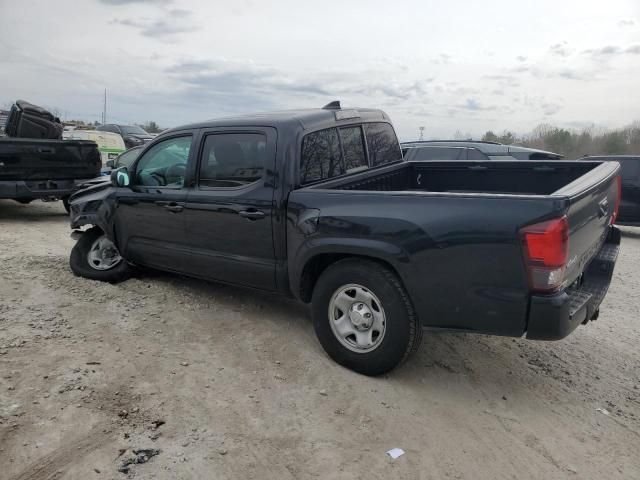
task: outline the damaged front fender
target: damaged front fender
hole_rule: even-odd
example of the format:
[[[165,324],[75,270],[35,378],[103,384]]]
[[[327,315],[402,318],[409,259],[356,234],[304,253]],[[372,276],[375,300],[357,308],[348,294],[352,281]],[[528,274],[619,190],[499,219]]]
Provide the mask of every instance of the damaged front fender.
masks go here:
[[[73,231],[72,237],[80,236],[82,227],[90,225],[99,227],[110,240],[115,242],[114,227],[114,216],[117,203],[116,189],[107,183],[103,185],[96,185],[76,193],[70,199],[70,225]]]

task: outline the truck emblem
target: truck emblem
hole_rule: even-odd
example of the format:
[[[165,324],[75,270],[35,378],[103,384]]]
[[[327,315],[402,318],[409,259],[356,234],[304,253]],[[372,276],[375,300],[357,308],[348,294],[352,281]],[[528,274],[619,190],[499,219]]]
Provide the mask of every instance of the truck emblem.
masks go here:
[[[601,217],[603,217],[607,215],[608,213],[609,207],[608,209],[609,203],[608,205],[608,201],[606,198],[599,202],[600,216]]]

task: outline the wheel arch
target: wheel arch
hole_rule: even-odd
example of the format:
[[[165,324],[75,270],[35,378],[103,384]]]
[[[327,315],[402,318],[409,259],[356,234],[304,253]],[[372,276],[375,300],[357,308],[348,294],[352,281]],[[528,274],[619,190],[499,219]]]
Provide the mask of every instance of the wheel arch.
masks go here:
[[[350,258],[373,261],[387,268],[393,272],[404,286],[402,273],[408,266],[408,261],[403,261],[409,257],[398,255],[398,251],[395,247],[391,249],[387,248],[367,248],[344,245],[340,246],[336,245],[326,246],[309,250],[305,256],[298,271],[292,278],[292,294],[304,303],[309,303],[316,283],[321,274],[331,265],[343,259]]]

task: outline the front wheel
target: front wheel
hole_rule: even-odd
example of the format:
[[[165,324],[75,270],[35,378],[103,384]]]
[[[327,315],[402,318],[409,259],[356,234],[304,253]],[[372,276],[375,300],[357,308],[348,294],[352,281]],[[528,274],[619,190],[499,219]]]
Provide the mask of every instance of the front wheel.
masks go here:
[[[335,263],[326,269],[319,278],[313,291],[312,306],[314,326],[319,341],[330,357],[340,364],[357,372],[367,375],[380,375],[392,370],[418,348],[422,335],[422,328],[405,289],[396,274],[388,268],[374,261],[355,259],[346,259]]]
[[[120,254],[115,246],[99,228],[92,228],[80,236],[70,255],[70,267],[74,274],[91,279],[114,283],[125,280],[131,275],[131,268]]]

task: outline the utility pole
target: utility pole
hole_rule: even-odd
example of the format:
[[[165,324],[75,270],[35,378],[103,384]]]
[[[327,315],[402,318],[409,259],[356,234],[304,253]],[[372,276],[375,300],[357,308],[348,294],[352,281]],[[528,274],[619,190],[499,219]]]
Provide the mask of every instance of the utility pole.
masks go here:
[[[419,140],[422,141],[424,140],[424,134],[425,126],[421,126],[419,127],[420,135]]]
[[[107,114],[107,91],[105,87],[104,92],[104,101],[102,117],[102,123],[103,125],[106,124]]]

